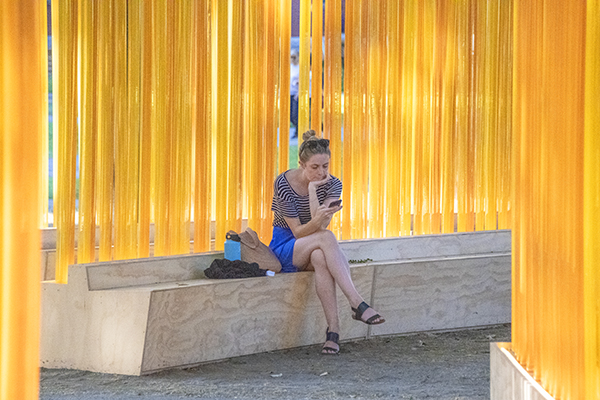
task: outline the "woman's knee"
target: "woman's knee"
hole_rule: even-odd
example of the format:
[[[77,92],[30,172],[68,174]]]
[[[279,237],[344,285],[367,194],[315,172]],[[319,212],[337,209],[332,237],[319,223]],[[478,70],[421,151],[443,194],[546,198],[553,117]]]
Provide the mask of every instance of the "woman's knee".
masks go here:
[[[326,261],[325,256],[322,250],[320,249],[316,249],[312,251],[310,258],[310,262],[316,271],[316,269],[326,267]]]
[[[318,239],[319,243],[326,245],[331,246],[332,244],[337,245],[338,243],[336,236],[329,230],[322,230],[314,234],[318,236]]]

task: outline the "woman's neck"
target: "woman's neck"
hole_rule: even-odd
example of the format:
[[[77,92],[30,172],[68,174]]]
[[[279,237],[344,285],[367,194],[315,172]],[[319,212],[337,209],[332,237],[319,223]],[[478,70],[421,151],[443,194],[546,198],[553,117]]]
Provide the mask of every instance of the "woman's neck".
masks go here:
[[[298,194],[302,194],[304,195],[308,194],[308,186],[310,181],[305,177],[301,168],[297,168],[290,171],[292,172],[291,176],[288,176],[290,183]]]

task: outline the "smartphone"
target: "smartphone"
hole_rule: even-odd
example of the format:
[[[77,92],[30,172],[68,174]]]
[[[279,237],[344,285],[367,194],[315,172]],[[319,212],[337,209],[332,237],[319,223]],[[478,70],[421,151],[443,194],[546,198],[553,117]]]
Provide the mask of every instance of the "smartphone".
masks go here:
[[[329,206],[330,208],[339,206],[340,204],[341,206],[342,200],[340,199],[338,200],[336,200],[330,203]]]

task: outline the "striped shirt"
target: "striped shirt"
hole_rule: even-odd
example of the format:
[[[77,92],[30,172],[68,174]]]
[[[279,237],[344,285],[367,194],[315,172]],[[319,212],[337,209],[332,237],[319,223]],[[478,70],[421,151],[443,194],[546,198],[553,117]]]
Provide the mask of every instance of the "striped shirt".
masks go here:
[[[290,229],[284,218],[284,217],[293,218],[299,218],[301,224],[306,224],[311,220],[311,216],[309,199],[309,195],[299,195],[292,187],[286,177],[287,171],[278,176],[275,181],[272,205],[272,210],[274,214],[273,226]],[[321,206],[326,198],[338,199],[342,191],[342,183],[338,178],[331,176],[332,178],[317,188],[317,197]]]

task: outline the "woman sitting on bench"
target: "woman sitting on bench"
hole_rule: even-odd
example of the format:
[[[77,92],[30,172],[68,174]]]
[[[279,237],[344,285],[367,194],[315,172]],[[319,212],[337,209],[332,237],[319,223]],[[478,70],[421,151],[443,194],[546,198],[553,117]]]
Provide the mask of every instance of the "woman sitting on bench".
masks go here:
[[[299,148],[299,168],[286,171],[278,176],[275,181],[272,208],[274,212],[273,237],[270,246],[282,264],[282,272],[314,271],[316,291],[323,307],[328,327],[326,334],[326,342],[322,350],[322,354],[339,354],[339,323],[336,290],[337,283],[348,300],[353,311],[353,318],[371,325],[380,324],[386,321],[377,312],[367,305],[357,291],[351,278],[349,265],[334,234],[327,229],[333,215],[342,209],[340,197],[342,189],[342,182],[328,173],[330,157],[329,140],[317,137],[314,129],[303,133],[303,142]]]

